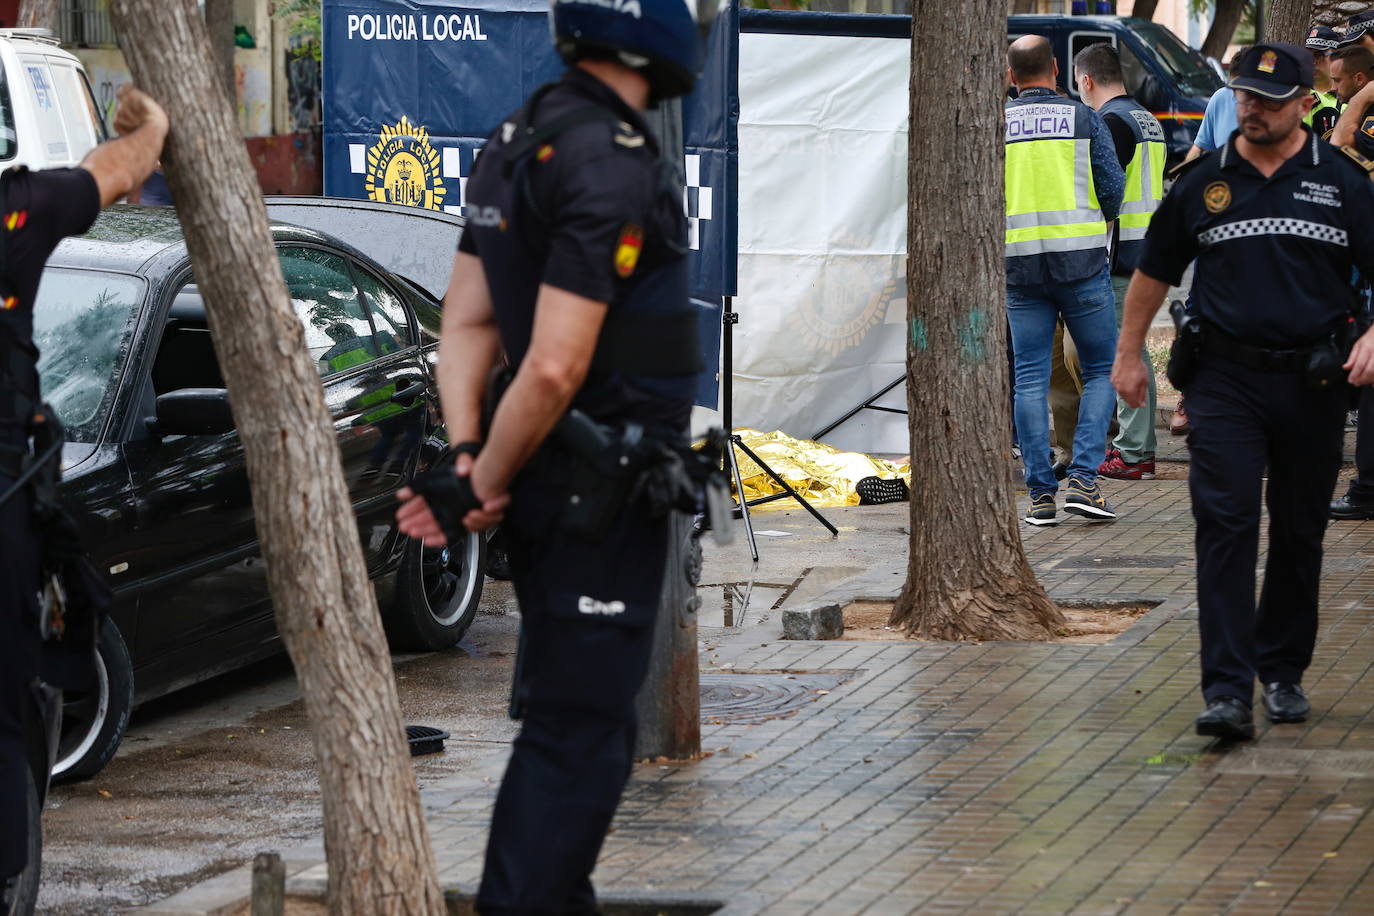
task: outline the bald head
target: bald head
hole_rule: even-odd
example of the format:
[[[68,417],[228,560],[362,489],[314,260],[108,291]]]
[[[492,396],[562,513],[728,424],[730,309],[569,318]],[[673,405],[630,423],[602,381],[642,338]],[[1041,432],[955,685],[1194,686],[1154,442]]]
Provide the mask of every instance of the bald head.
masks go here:
[[[1026,35],[1015,40],[1008,46],[1008,66],[1012,82],[1019,87],[1047,84],[1053,86],[1058,70],[1049,39],[1038,35]]]

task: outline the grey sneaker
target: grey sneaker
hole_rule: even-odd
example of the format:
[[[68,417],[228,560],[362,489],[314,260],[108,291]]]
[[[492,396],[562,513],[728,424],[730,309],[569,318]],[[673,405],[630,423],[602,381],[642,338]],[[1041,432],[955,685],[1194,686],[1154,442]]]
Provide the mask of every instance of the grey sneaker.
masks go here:
[[[1118,517],[1110,507],[1095,481],[1085,481],[1078,478],[1070,478],[1066,486],[1065,511],[1093,520],[1112,520]]]
[[[1025,523],[1035,526],[1051,526],[1058,523],[1054,494],[1048,492],[1032,497],[1024,518]]]

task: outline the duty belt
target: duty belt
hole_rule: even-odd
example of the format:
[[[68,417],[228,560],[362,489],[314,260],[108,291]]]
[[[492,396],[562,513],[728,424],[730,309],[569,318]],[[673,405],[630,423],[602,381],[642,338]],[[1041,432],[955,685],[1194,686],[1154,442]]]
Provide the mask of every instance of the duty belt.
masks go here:
[[[1296,372],[1305,371],[1314,352],[1329,345],[1326,339],[1305,348],[1287,349],[1267,348],[1245,343],[1220,331],[1213,325],[1208,328],[1204,339],[1203,350],[1205,354],[1220,357],[1254,370],[1276,372]]]

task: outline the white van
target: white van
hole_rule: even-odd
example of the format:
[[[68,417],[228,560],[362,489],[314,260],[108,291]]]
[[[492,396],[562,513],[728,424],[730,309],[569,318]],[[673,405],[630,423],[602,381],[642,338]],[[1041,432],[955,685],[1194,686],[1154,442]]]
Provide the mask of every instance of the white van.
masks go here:
[[[76,166],[92,148],[108,136],[80,59],[60,48],[57,40],[47,29],[0,29],[0,142],[0,171],[19,164],[35,169]]]

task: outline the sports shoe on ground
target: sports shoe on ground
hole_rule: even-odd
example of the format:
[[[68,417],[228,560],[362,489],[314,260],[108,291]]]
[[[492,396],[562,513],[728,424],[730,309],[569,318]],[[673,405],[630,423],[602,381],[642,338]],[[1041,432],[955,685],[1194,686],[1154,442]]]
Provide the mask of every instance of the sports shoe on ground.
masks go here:
[[[860,479],[856,484],[856,492],[860,498],[860,505],[874,505],[905,501],[909,498],[909,490],[905,482],[899,478],[885,480],[876,476],[870,476]]]
[[[1054,493],[1043,493],[1038,496],[1033,496],[1024,518],[1025,523],[1036,526],[1050,526],[1058,523]]]
[[[1111,448],[1108,454],[1108,458],[1098,467],[1097,472],[1099,476],[1123,480],[1151,480],[1156,478],[1155,461],[1153,457],[1134,463],[1125,462],[1120,451]]]
[[[1095,481],[1091,482],[1071,477],[1066,486],[1065,511],[1093,520],[1112,520],[1118,517],[1110,507]]]

